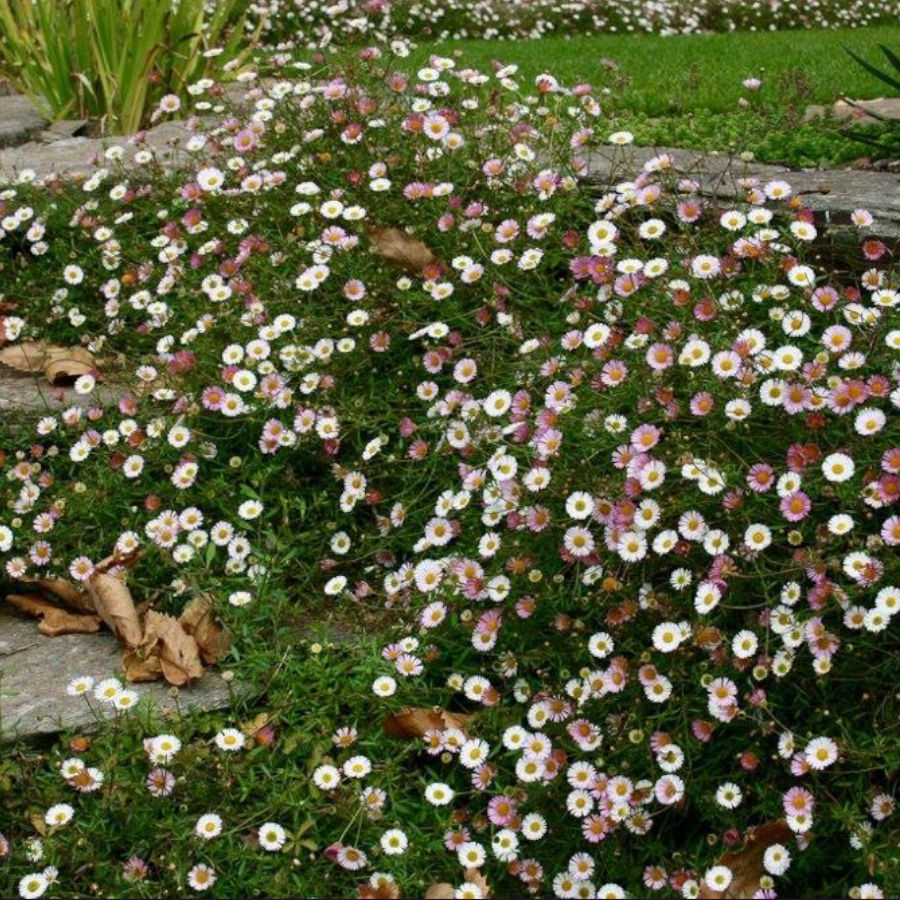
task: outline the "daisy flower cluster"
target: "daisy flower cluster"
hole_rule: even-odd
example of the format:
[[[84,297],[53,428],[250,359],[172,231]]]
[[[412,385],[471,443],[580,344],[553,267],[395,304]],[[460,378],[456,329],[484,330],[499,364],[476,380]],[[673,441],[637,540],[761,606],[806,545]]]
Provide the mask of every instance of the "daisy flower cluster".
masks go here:
[[[98,567],[155,587],[172,608],[191,590],[205,590],[237,632],[274,593],[287,605],[390,611],[393,629],[373,660],[360,648],[356,680],[334,688],[365,708],[366,726],[335,720],[333,742],[310,766],[309,795],[327,806],[325,863],[360,897],[412,891],[426,870],[463,898],[521,892],[566,898],[733,891],[745,873],[726,854],[775,819],[783,836],[765,847],[751,894],[766,897],[816,882],[818,840],[842,863],[842,890],[873,898],[883,894],[865,868],[894,811],[883,747],[870,739],[887,714],[877,695],[893,680],[873,667],[889,655],[900,596],[900,444],[895,423],[900,402],[900,287],[890,247],[869,234],[870,214],[853,214],[862,263],[828,264],[815,217],[788,182],[740,178],[733,198],[712,198],[667,154],[601,185],[590,182],[591,148],[631,139],[606,130],[592,85],[564,86],[549,72],[526,85],[512,65],[485,72],[439,55],[412,75],[397,66],[408,46],[364,46],[344,68],[277,55],[240,76],[246,101],[227,108],[215,83],[195,85],[196,111],[217,119],[188,138],[189,168],[168,172],[140,142],[108,152],[87,178],[71,188],[24,174],[0,193],[0,244],[17,309],[6,339],[80,343],[98,358],[98,374],[76,387],[87,398],[5,438],[1,550],[10,581],[89,583]],[[148,738],[146,789],[155,798],[178,792],[178,736]],[[200,846],[229,837],[226,817],[208,808],[187,824]],[[400,754],[381,728],[413,709],[429,713]],[[224,771],[245,749],[245,731],[225,727],[212,740]],[[211,889],[222,873],[202,859],[185,876],[194,891]],[[129,693],[122,685],[75,679],[72,692],[98,691],[118,705]],[[99,375],[129,388],[114,407],[93,402]],[[255,843],[280,850],[285,830],[267,821]],[[103,774],[77,759],[70,780],[102,784]],[[872,775],[860,797],[858,772]]]
[[[895,22],[899,11],[894,5],[862,0],[822,0],[802,6],[738,0],[702,0],[688,5],[677,0],[659,0],[650,4],[627,0],[576,0],[562,6],[553,0],[517,0],[511,4],[493,0],[414,0],[338,0],[253,0],[249,14],[260,22],[264,34],[271,43],[317,46],[402,37],[426,40],[475,39],[536,39],[552,35],[580,36],[597,33],[650,33],[666,35],[730,31],[766,31],[803,28],[856,27]]]

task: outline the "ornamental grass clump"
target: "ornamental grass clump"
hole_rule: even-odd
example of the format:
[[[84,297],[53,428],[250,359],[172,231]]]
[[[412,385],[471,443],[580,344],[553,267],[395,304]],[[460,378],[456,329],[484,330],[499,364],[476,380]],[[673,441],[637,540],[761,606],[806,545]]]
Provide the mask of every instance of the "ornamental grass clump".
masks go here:
[[[224,52],[233,66],[240,64],[242,43],[247,40],[242,0],[218,0],[213,5],[201,0],[0,0],[0,74],[53,119],[92,119],[106,134],[132,133],[150,122],[150,114],[164,96],[170,111],[176,111],[188,85],[217,71],[216,58]]]
[[[587,177],[594,148],[630,142],[628,132],[609,133],[591,84],[561,85],[550,73],[522,84],[513,65],[484,72],[443,56],[406,75],[402,42],[315,64],[275,56],[244,76],[248,102],[188,139],[189,168],[169,173],[141,146],[111,149],[89,177],[70,187],[26,173],[0,193],[6,340],[86,347],[97,367],[75,383],[86,403],[46,413],[29,432],[6,433],[0,549],[16,592],[62,578],[77,590],[97,573],[126,580],[135,600],[176,616],[201,591],[235,637],[229,664],[252,675],[273,711],[249,721],[179,719],[129,745],[126,729],[61,763],[64,777],[35,777],[50,805],[72,802],[71,830],[99,815],[117,830],[116,868],[156,892],[201,891],[373,897],[428,896],[883,896],[897,886],[892,871],[892,656],[899,598],[900,493],[898,276],[891,248],[870,235],[871,214],[854,212],[861,254],[854,271],[830,269],[815,216],[786,180],[739,179],[733,198],[711,198],[665,154],[596,186]],[[96,845],[57,852],[63,831],[46,838],[43,870],[14,855],[22,895],[87,889]],[[379,620],[379,633],[333,652],[284,626],[312,608]],[[71,694],[115,703],[126,685],[72,674]],[[100,378],[127,388],[116,406],[90,402]],[[144,830],[124,827],[148,807]]]

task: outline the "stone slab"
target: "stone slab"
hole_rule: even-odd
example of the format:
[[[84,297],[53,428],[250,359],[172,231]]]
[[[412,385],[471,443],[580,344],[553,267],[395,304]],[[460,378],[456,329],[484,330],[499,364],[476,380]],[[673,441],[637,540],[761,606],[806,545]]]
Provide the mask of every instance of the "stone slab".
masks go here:
[[[67,696],[66,685],[72,678],[81,675],[91,675],[97,680],[112,676],[121,677],[121,648],[113,636],[104,630],[95,634],[47,637],[38,633],[36,620],[22,617],[0,605],[0,741],[36,736],[70,729],[88,732],[98,727],[97,715],[111,716],[110,709],[92,701],[93,713],[84,698]],[[216,670],[209,670],[196,683],[181,689],[174,689],[161,681],[130,686],[141,696],[141,704],[150,703],[163,715],[192,710],[212,710],[227,707],[231,701],[228,686]]]
[[[13,94],[5,96],[0,96],[0,147],[13,147],[26,143],[38,134],[47,125],[47,121],[34,107],[28,99],[20,95]]]
[[[70,386],[53,386],[40,377],[19,372],[0,366],[0,424],[8,424],[18,412],[34,417],[74,406],[85,408],[93,406],[110,407],[129,392],[125,388],[117,385],[99,384],[90,395],[80,395]]]
[[[814,104],[807,107],[804,114],[804,120],[808,122],[823,118],[829,113],[838,120],[850,120],[862,124],[874,124],[888,120],[900,120],[900,98],[890,97],[883,97],[867,100],[838,100],[830,107],[824,105]]]
[[[754,177],[764,181],[782,179],[790,183],[795,193],[802,196],[804,204],[820,214],[820,223],[832,228],[848,226],[850,214],[857,208],[867,208],[875,220],[867,233],[888,238],[900,237],[900,173],[839,169],[792,169],[783,166],[743,161],[723,153],[668,147],[644,147],[627,146],[602,148],[584,157],[588,165],[587,178],[603,189],[625,179],[631,180],[647,160],[667,152],[674,160],[674,171],[697,180],[704,195],[718,197],[725,201],[743,196],[744,192],[739,183],[741,178]]]
[[[748,163],[722,153],[667,147],[603,147],[589,156],[589,178],[598,183],[610,184],[622,178],[631,178],[644,162],[664,151],[675,157],[678,172],[697,178],[704,193],[725,198],[740,196],[743,192],[738,183],[739,178],[753,176],[766,180],[781,178],[788,180],[811,208],[822,213],[825,226],[848,225],[850,213],[858,207],[868,208],[875,220],[871,233],[883,237],[900,237],[900,176],[891,172],[844,169],[813,169],[795,170],[779,165]],[[22,169],[32,169],[38,176],[88,174],[92,168],[91,159],[115,144],[127,147],[125,163],[137,151],[124,136],[95,139],[75,137],[46,144],[31,144],[0,151],[0,182],[4,177],[11,179]],[[187,161],[189,154],[181,148],[191,134],[183,122],[165,122],[146,132],[146,143],[157,151],[165,164],[175,167]]]
[[[191,155],[182,148],[194,132],[188,128],[185,120],[168,120],[145,130],[143,140],[138,146],[131,143],[132,136],[118,135],[90,138],[81,135],[91,124],[83,121],[61,121],[44,128],[47,124],[43,118],[27,139],[31,142],[0,150],[0,184],[15,180],[16,175],[24,169],[31,169],[39,179],[51,175],[77,176],[89,174],[95,167],[93,160],[100,158],[107,148],[116,145],[126,148],[123,163],[127,164],[137,150],[152,148],[163,165],[174,168],[187,162]],[[225,84],[222,89],[223,98],[230,106],[245,110],[250,102],[247,85],[236,83]],[[218,123],[222,116],[201,118],[202,125],[209,126]],[[263,78],[258,86],[265,87],[275,80]],[[0,148],[5,146],[0,140]],[[0,98],[1,103],[7,98]]]
[[[60,140],[84,136],[88,134],[90,129],[90,124],[88,120],[79,120],[59,120],[48,125],[41,133],[40,137],[43,142],[48,143]]]
[[[88,175],[96,169],[94,159],[101,159],[106,149],[113,146],[122,146],[125,150],[123,161],[126,165],[140,149],[152,148],[160,161],[167,165],[174,166],[187,161],[189,154],[181,148],[193,133],[182,120],[162,123],[146,131],[144,141],[137,145],[131,144],[129,136],[110,136],[102,138],[69,137],[47,143],[33,142],[0,151],[0,184],[13,181],[22,170],[32,170],[39,179],[51,175],[69,176]]]

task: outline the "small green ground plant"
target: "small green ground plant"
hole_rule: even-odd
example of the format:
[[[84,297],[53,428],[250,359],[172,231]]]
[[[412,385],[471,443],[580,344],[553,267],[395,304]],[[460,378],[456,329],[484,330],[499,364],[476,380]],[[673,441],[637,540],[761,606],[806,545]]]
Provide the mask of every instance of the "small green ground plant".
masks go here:
[[[83,598],[100,568],[163,613],[177,614],[201,592],[235,636],[226,667],[236,696],[226,713],[154,719],[119,673],[71,671],[71,702],[115,711],[113,726],[39,746],[19,744],[3,760],[2,888],[27,898],[135,892],[145,896],[572,897],[676,896],[889,896],[897,890],[895,787],[899,512],[900,292],[895,256],[865,208],[852,214],[853,263],[824,256],[817,218],[785,180],[744,179],[733,199],[710,198],[665,154],[598,184],[588,178],[592,151],[628,145],[635,136],[604,119],[603,95],[589,85],[436,54],[412,67],[405,42],[307,61],[273,53],[242,77],[246,99],[185,142],[193,162],[173,173],[140,144],[110,149],[88,177],[68,187],[25,171],[0,191],[3,336],[13,346],[30,339],[89,350],[97,365],[74,382],[87,405],[45,414],[27,431],[4,430],[0,546],[10,591],[62,578]],[[90,403],[100,376],[129,389],[115,407]],[[199,104],[219,89],[198,85]]]

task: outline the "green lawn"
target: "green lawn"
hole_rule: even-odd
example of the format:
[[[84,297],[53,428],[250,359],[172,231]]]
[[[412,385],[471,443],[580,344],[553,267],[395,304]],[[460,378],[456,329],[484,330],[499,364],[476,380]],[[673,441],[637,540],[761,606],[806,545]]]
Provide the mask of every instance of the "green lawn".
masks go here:
[[[845,163],[860,157],[893,158],[900,156],[899,128],[863,127],[862,133],[880,143],[874,147],[848,137],[845,122],[803,122],[803,113],[809,104],[829,104],[842,97],[865,99],[885,95],[890,89],[855,63],[843,49],[850,48],[881,66],[884,61],[876,46],[881,43],[900,50],[900,26],[847,29],[673,36],[617,35],[501,42],[480,40],[456,41],[437,45],[436,52],[446,54],[459,49],[468,63],[488,68],[493,60],[520,65],[519,78],[530,79],[547,70],[569,85],[583,79],[605,89],[603,104],[610,130],[626,128],[634,132],[637,142],[753,153],[762,160],[806,166]],[[421,46],[410,60],[420,66],[436,48]],[[752,76],[763,80],[759,91],[747,91],[741,81]]]
[[[548,70],[562,79],[616,83],[613,105],[655,117],[693,110],[724,112],[733,110],[739,98],[748,94],[740,82],[748,76],[760,76],[769,87],[778,89],[778,96],[802,92],[809,103],[827,103],[845,95],[860,99],[884,95],[887,87],[855,64],[844,51],[845,46],[874,59],[878,42],[900,49],[900,26],[859,29],[787,31],[771,33],[738,33],[663,37],[652,35],[616,35],[506,42],[480,40],[458,41],[438,45],[437,53],[460,48],[471,61],[485,66],[493,60],[519,63],[521,73],[531,77]],[[421,46],[415,59],[423,60],[431,50]],[[612,73],[606,63],[615,62],[621,71]]]

